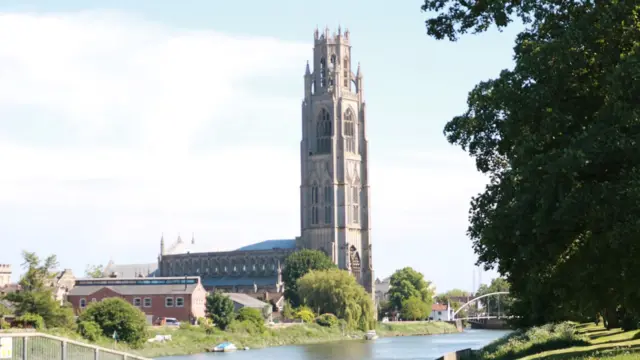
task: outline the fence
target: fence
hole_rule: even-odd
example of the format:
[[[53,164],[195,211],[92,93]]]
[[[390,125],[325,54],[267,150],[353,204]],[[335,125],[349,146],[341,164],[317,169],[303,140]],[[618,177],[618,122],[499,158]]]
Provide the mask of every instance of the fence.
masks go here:
[[[100,347],[68,339],[35,332],[13,333],[4,333],[0,332],[0,359],[3,360],[107,360],[152,360],[143,357],[114,350]]]

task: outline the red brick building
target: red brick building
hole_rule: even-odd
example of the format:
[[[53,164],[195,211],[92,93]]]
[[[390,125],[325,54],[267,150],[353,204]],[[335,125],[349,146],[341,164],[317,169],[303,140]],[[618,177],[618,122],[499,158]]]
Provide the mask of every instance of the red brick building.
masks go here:
[[[205,316],[205,305],[207,293],[200,281],[200,277],[159,277],[155,278],[104,278],[76,280],[75,285],[67,295],[67,299],[73,306],[78,314],[92,302],[100,301],[106,298],[119,297],[124,299],[144,312],[150,322],[155,322],[160,317],[169,317],[184,321]]]

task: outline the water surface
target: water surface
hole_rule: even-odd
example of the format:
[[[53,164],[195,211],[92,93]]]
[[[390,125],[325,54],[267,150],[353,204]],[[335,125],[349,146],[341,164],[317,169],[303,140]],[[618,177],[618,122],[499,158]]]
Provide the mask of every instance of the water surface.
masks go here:
[[[470,329],[460,333],[439,335],[381,338],[374,341],[345,341],[320,344],[276,347],[228,353],[207,353],[185,356],[165,357],[161,360],[214,360],[218,359],[229,360],[365,360],[429,360],[437,358],[446,353],[468,348],[478,349],[507,334],[510,331],[488,330],[474,330]]]

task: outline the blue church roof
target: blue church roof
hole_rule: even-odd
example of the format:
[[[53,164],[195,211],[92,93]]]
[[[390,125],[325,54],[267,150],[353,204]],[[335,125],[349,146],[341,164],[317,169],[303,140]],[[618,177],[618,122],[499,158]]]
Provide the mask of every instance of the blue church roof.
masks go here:
[[[283,239],[281,240],[268,240],[253,244],[242,247],[235,251],[257,251],[261,250],[284,249],[296,249],[296,239]]]

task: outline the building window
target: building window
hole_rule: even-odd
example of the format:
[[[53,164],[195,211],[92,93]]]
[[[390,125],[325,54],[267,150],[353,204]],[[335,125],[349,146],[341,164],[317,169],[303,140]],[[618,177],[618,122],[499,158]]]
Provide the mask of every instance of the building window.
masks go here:
[[[91,301],[92,302],[97,302],[97,299],[96,298],[92,298]]]
[[[333,197],[332,190],[332,186],[327,185],[327,186],[324,187],[324,201],[327,205],[328,204],[332,203]]]
[[[345,151],[351,153],[355,153],[355,129],[354,116],[353,112],[350,108],[346,110],[343,118],[343,122],[344,132],[343,130],[345,141]]]
[[[331,117],[328,111],[323,108],[318,116],[316,130],[317,141],[316,148],[317,146],[316,152],[319,154],[327,154],[331,153],[331,144],[332,128]]]
[[[319,216],[318,215],[318,208],[317,206],[313,206],[311,210],[311,221],[312,225],[317,225],[318,223]]]
[[[173,307],[174,305],[174,301],[173,297],[166,297],[165,300],[165,307]]]
[[[332,210],[331,205],[326,205],[324,209],[324,220],[325,224],[331,224],[332,222]]]
[[[359,205],[359,191],[360,191],[358,187],[354,185],[351,189],[352,217],[351,216],[352,221],[355,225],[359,223],[360,216]]]
[[[180,297],[176,297],[175,302],[175,306],[178,307],[184,307],[184,298]]]
[[[86,305],[86,300],[85,298],[81,298],[79,302],[80,309],[81,308],[85,308],[87,304]]]
[[[151,307],[152,305],[152,299],[148,297],[144,298],[144,307],[147,308]]]
[[[133,301],[133,305],[137,307],[141,306],[141,298],[134,298]]]

